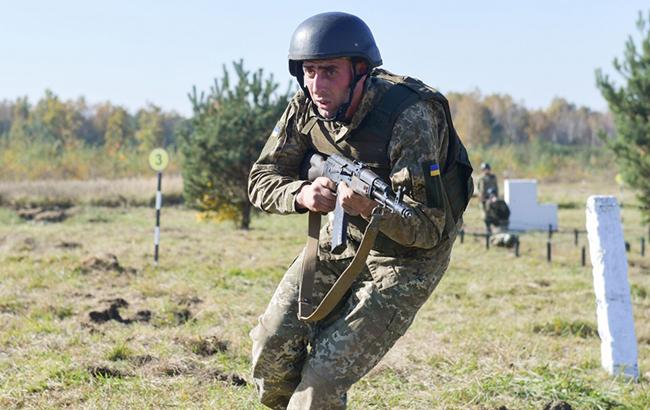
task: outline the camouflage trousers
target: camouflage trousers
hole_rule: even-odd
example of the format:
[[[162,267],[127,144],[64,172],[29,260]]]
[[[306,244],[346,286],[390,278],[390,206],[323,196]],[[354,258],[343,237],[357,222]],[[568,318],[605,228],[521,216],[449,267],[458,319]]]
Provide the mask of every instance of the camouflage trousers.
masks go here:
[[[384,256],[371,252],[366,263],[366,267],[338,307],[324,320],[314,324],[301,321],[297,319],[297,305],[302,255],[297,258],[285,274],[257,325],[250,333],[253,343],[252,355],[253,377],[261,402],[272,409],[342,409],[346,407],[347,392],[351,386],[373,368],[410,326],[416,313],[437,285],[448,266],[453,238],[438,245],[426,259],[407,259]],[[349,263],[351,259],[329,260],[320,259],[313,295],[319,300]]]

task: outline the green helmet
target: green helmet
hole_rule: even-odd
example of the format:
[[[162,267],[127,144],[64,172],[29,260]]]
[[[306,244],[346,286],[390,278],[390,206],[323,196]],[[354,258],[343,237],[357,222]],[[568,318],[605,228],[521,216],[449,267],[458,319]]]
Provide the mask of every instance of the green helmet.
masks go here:
[[[339,12],[328,12],[315,15],[302,22],[293,33],[289,49],[289,70],[292,76],[296,76],[302,85],[302,61],[306,60],[335,58],[342,57],[360,58],[365,60],[371,68],[382,65],[381,56],[369,27],[359,18],[350,14]]]

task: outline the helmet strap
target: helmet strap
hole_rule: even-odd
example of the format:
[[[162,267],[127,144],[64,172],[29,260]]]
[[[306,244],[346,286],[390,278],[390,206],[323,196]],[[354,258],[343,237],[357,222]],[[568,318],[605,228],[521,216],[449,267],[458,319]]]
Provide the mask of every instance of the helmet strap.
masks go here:
[[[357,73],[356,66],[354,60],[351,60],[351,65],[352,77],[348,91],[348,97],[346,101],[339,107],[335,115],[331,120],[343,122],[347,121],[346,120],[346,114],[352,102],[354,91],[358,82],[362,76]]]

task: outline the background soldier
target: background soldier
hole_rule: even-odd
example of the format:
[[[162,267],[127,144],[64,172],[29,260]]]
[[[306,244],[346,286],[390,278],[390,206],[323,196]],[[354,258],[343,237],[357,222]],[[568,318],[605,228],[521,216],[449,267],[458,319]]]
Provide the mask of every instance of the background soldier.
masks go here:
[[[488,198],[485,202],[485,216],[484,220],[487,232],[490,234],[492,233],[492,225],[497,232],[504,232],[508,231],[510,211],[508,206],[504,200],[498,198],[496,192],[493,188],[489,188],[487,194]]]
[[[481,205],[482,210],[485,210],[485,203],[488,198],[488,190],[493,189],[498,198],[498,184],[496,176],[492,173],[490,163],[483,162],[480,166],[482,174],[478,179],[477,184],[477,189]]]
[[[301,162],[314,150],[327,156],[336,153],[371,165],[371,169],[394,187],[403,186],[407,189],[404,201],[416,211],[410,220],[389,212],[379,215],[379,235],[361,273],[339,304],[324,320],[315,323],[298,320],[298,296],[305,250],[300,254],[284,275],[258,325],[251,331],[253,376],[262,403],[272,408],[311,409],[345,409],[347,390],[379,361],[410,325],[416,313],[437,285],[448,265],[453,243],[472,189],[470,164],[451,123],[448,106],[444,97],[418,82],[377,69],[382,60],[370,30],[362,20],[346,13],[323,13],[305,20],[294,32],[289,49],[289,70],[301,86],[277,124],[250,174],[249,196],[253,204],[264,211],[283,214],[299,212],[331,212],[338,200],[349,215],[347,248],[339,255],[330,250],[331,227],[328,223],[321,231],[313,294],[320,299],[349,263],[357,248],[369,219],[379,204],[355,193],[342,182],[337,188],[329,178],[320,177],[311,182],[299,178]]]

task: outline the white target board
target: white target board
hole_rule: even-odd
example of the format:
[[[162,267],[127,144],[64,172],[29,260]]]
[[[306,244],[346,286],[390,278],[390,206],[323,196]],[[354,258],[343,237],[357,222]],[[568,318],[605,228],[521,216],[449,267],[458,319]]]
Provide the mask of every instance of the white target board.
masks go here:
[[[537,181],[532,179],[509,179],[504,181],[504,199],[511,211],[509,223],[509,229],[518,231],[537,230],[548,230],[549,224],[553,230],[558,230],[558,208],[556,204],[539,204],[537,201]]]

